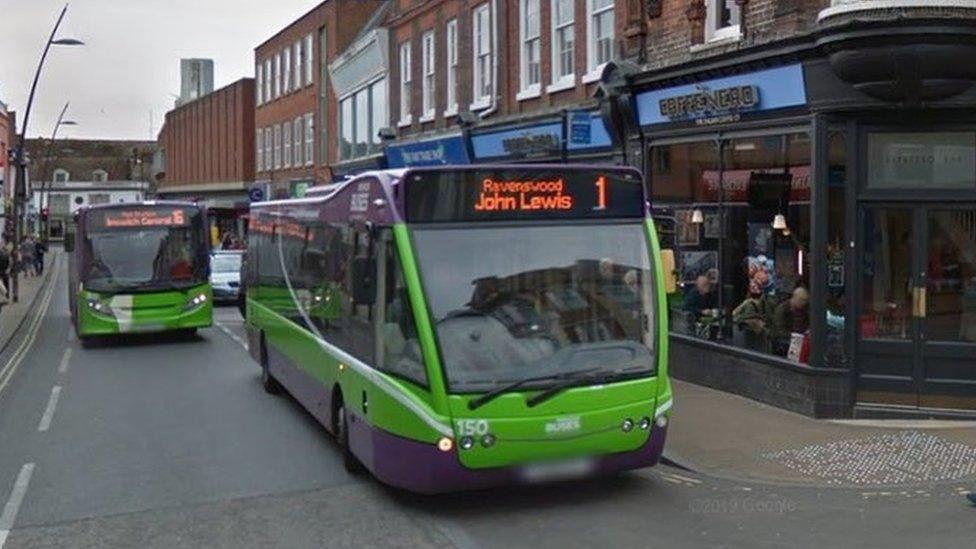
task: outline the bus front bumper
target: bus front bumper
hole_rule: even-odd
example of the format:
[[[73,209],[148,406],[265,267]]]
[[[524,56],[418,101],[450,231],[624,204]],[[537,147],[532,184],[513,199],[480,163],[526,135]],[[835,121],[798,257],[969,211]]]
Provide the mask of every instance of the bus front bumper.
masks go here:
[[[515,465],[501,468],[473,469],[462,466],[457,456],[457,447],[447,452],[439,450],[435,445],[402,438],[373,427],[360,417],[352,416],[350,424],[350,444],[355,454],[378,479],[386,484],[417,493],[430,494],[481,489],[508,485],[535,484],[547,481],[531,473],[537,464]],[[667,428],[654,425],[646,444],[633,451],[594,456],[585,460],[585,468],[568,471],[568,475],[553,478],[548,480],[562,480],[611,475],[615,473],[656,465],[660,460],[665,443]],[[578,460],[567,464],[582,463]]]

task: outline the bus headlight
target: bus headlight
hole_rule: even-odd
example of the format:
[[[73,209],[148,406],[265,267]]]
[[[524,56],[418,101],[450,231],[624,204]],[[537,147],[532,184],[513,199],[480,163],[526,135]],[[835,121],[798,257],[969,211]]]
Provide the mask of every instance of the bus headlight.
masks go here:
[[[443,437],[439,439],[437,445],[438,449],[443,452],[450,452],[453,448],[453,440],[448,437]]]
[[[666,427],[668,424],[668,418],[667,416],[662,414],[662,415],[657,418],[655,422],[657,426],[657,427],[662,428]]]
[[[184,305],[183,310],[185,312],[193,310],[204,305],[208,299],[206,295],[201,293],[191,299]]]
[[[89,308],[99,314],[107,316],[114,316],[114,312],[108,304],[98,300],[94,299],[88,299],[87,304]]]

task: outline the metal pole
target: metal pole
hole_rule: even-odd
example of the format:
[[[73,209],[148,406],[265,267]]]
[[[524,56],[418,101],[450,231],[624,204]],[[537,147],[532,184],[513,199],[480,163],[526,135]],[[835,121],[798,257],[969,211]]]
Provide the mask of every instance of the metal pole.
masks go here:
[[[41,174],[39,194],[39,211],[41,214],[41,220],[39,224],[39,229],[40,233],[46,241],[47,233],[47,224],[43,217],[43,213],[45,206],[45,198],[54,184],[54,174],[53,169],[50,175],[50,185],[48,185],[48,178],[47,171],[53,160],[58,157],[53,152],[58,132],[64,121],[64,117],[69,107],[70,102],[66,102],[55,124],[44,158],[44,170],[39,170]]]
[[[68,8],[66,3],[58,18],[44,49],[35,73],[25,110],[22,128],[15,153],[15,163],[17,176],[14,195],[14,211],[15,219],[13,241],[14,251],[11,264],[12,268],[11,292],[13,302],[17,302],[19,298],[19,276],[20,264],[18,253],[22,231],[23,202],[26,196],[26,182],[27,172],[26,167],[25,142],[31,108],[42,69],[51,46]]]

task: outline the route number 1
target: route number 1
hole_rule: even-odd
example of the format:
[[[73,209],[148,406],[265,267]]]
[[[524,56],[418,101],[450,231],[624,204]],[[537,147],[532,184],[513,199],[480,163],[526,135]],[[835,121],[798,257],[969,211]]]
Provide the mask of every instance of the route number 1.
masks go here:
[[[598,210],[606,210],[606,190],[607,184],[606,179],[603,175],[597,179],[595,184],[597,188],[597,206],[593,209]]]

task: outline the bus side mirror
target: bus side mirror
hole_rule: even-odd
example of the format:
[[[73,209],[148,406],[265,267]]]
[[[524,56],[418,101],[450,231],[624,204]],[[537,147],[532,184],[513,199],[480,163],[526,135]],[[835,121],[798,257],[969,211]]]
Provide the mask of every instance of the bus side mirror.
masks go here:
[[[74,233],[66,233],[64,237],[64,241],[63,245],[65,252],[70,253],[74,251],[75,243],[75,237]]]
[[[355,305],[373,305],[376,299],[377,283],[376,279],[377,265],[375,258],[365,257],[355,257],[352,261],[351,271],[353,291],[353,301]]]

